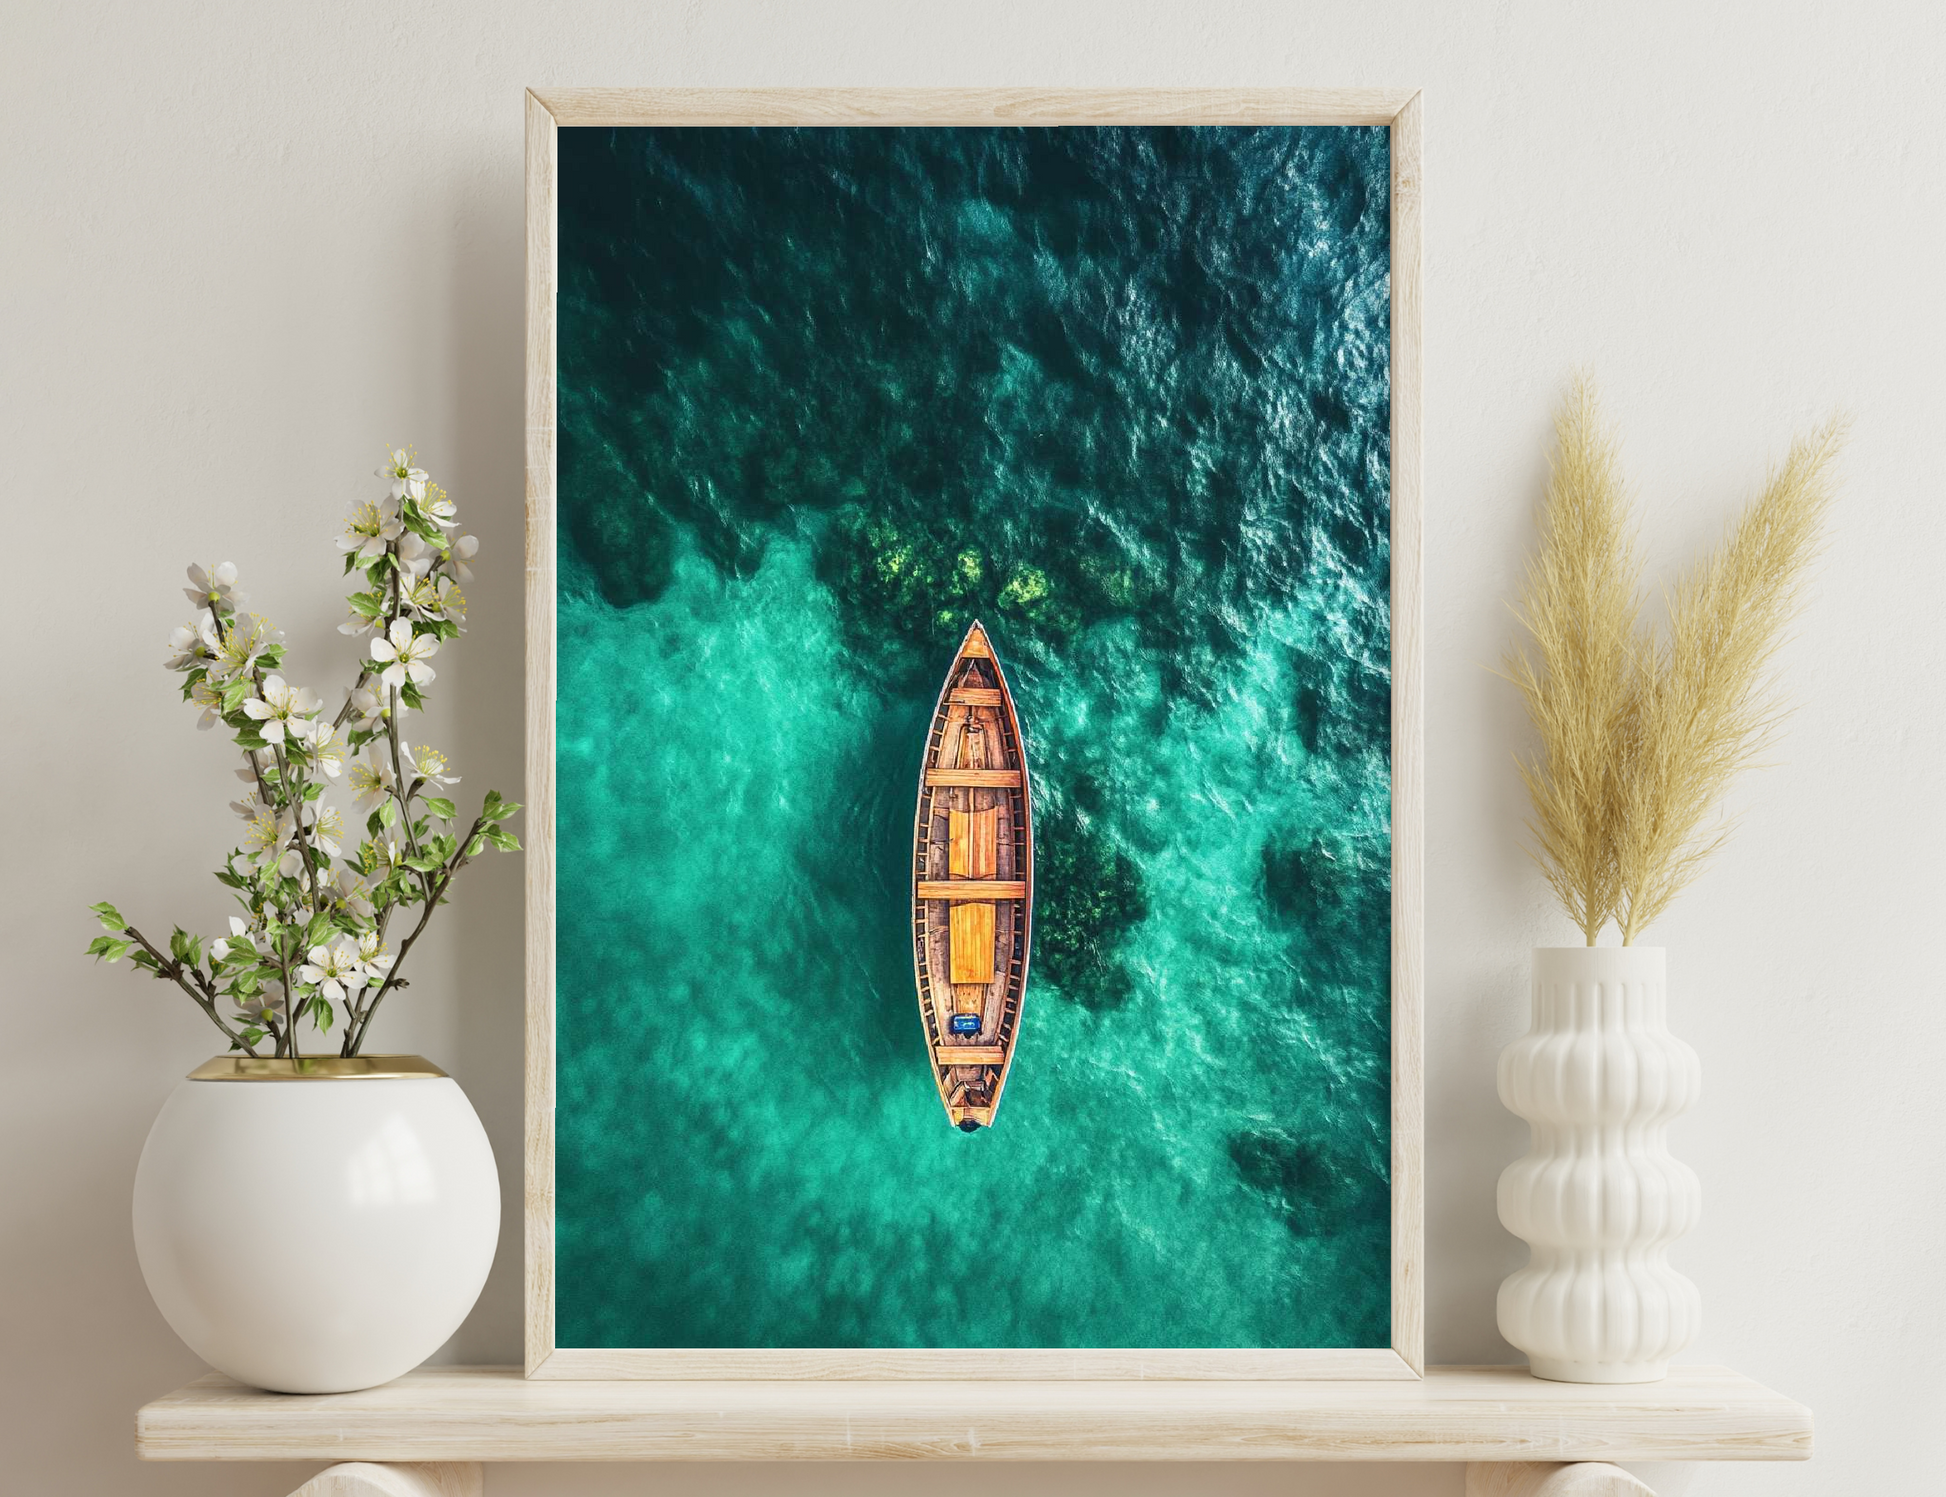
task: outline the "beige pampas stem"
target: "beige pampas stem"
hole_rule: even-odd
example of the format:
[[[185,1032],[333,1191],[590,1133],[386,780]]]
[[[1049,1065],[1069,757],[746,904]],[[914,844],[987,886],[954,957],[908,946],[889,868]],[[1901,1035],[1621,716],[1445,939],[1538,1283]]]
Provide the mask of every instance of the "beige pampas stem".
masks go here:
[[[1542,542],[1529,567],[1516,614],[1532,638],[1532,650],[1515,650],[1505,670],[1521,691],[1540,740],[1539,755],[1519,765],[1532,801],[1535,856],[1555,893],[1590,945],[1618,907],[1621,885],[1611,842],[1618,798],[1616,746],[1629,716],[1640,575],[1619,468],[1618,445],[1602,425],[1591,385],[1579,378],[1556,422],[1557,444],[1539,518]]]
[[[1796,443],[1719,547],[1681,577],[1670,599],[1667,639],[1641,639],[1635,673],[1635,714],[1614,841],[1622,893],[1619,915],[1625,945],[1662,914],[1722,843],[1729,828],[1714,817],[1731,781],[1769,746],[1785,711],[1768,676],[1773,658],[1800,606],[1804,574],[1822,544],[1826,515],[1835,491],[1833,467],[1845,439],[1845,422],[1835,419]]]
[[[1557,447],[1540,513],[1540,539],[1516,612],[1532,642],[1509,656],[1505,672],[1521,690],[1539,739],[1538,752],[1519,766],[1533,803],[1534,852],[1552,888],[1591,946],[1611,918],[1629,945],[1694,877],[1728,834],[1716,814],[1730,782],[1769,745],[1784,712],[1769,681],[1770,667],[1800,602],[1804,574],[1821,543],[1846,425],[1837,419],[1797,441],[1717,549],[1681,576],[1669,599],[1669,625],[1662,637],[1639,625],[1639,565],[1613,437],[1603,426],[1586,379],[1577,381],[1557,422]]]

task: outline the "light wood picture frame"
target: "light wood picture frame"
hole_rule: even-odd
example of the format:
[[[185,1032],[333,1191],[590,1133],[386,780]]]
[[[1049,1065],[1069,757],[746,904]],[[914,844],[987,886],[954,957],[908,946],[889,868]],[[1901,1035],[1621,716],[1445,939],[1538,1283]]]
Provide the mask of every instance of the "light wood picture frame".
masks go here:
[[[1421,554],[1421,99],[1417,89],[993,90],[858,90],[535,89],[526,96],[526,890],[525,1186],[525,1373],[534,1379],[1414,1379],[1423,1376],[1423,671]],[[555,1080],[556,1080],[556,299],[558,133],[565,126],[1384,125],[1390,131],[1390,1349],[593,1349],[556,1347]]]

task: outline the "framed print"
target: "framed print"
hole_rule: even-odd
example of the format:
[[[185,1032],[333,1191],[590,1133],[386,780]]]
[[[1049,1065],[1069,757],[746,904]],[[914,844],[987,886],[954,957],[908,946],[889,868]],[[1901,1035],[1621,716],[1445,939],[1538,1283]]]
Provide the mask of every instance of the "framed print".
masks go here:
[[[542,1378],[1414,1378],[1422,1373],[1419,97],[1410,91],[960,92],[585,90],[528,96],[528,566],[527,1373]]]

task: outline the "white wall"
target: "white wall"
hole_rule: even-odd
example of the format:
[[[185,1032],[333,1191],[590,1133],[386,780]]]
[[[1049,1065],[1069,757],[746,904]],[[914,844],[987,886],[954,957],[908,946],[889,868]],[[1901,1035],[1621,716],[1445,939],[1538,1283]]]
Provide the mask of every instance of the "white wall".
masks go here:
[[[137,1465],[129,1450],[134,1407],[200,1371],[151,1307],[131,1253],[126,1202],[144,1131],[172,1082],[215,1048],[205,1023],[173,991],[82,961],[92,899],[214,930],[226,906],[204,874],[228,843],[229,754],[194,731],[159,663],[187,560],[234,558],[320,683],[347,661],[329,537],[387,441],[416,441],[485,542],[472,632],[441,664],[436,741],[455,751],[469,791],[520,790],[521,89],[524,84],[1421,84],[1427,89],[1429,738],[1429,1351],[1436,1362],[1517,1360],[1493,1329],[1493,1289],[1522,1255],[1494,1218],[1493,1180],[1525,1138],[1493,1096],[1493,1056],[1523,1025],[1525,950],[1568,937],[1518,847],[1517,704],[1489,670],[1508,636],[1503,598],[1528,538],[1550,406],[1576,363],[1598,370],[1625,431],[1654,555],[1664,566],[1711,536],[1794,429],[1840,403],[1858,417],[1839,529],[1786,669],[1800,709],[1727,854],[1657,932],[1672,950],[1676,1022],[1705,1058],[1707,1094],[1675,1138],[1706,1184],[1707,1218],[1676,1255],[1704,1292],[1707,1331],[1689,1359],[1729,1363],[1812,1405],[1820,1423],[1814,1463],[1660,1472],[1665,1493],[1855,1494],[1926,1491],[1946,1387],[1940,918],[1943,837],[1940,422],[1946,403],[1937,267],[1946,230],[1941,8],[1935,4],[1273,2],[766,3],[68,3],[16,0],[0,19],[0,433],[8,457],[7,840],[1,847],[0,1488],[24,1493],[283,1494],[304,1471]],[[475,871],[387,1024],[386,1047],[432,1055],[458,1074],[488,1123],[518,1202],[519,867],[513,858]],[[990,1478],[966,1470],[500,1468],[493,1493],[966,1492]],[[1457,1494],[1458,1467],[1162,1469],[1022,1469],[1014,1491]],[[446,1355],[474,1362],[517,1358],[518,1240],[511,1223],[485,1299]]]

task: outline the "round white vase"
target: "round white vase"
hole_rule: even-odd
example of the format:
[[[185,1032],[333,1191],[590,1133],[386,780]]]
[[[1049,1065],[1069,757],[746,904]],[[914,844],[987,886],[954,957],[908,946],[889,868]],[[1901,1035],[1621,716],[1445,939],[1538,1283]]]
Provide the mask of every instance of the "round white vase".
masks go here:
[[[1502,1174],[1497,1194],[1500,1220],[1531,1247],[1530,1264],[1504,1281],[1497,1300],[1501,1335],[1527,1354],[1536,1377],[1587,1384],[1645,1382],[1665,1377],[1670,1358],[1693,1340],[1701,1317],[1697,1287],[1667,1263],[1667,1246],[1690,1229],[1700,1211],[1700,1185],[1695,1172],[1669,1155],[1665,1125],[1692,1104],[1701,1084],[1697,1054],[1667,1029],[1665,952],[1659,947],[1571,947],[1534,950],[1531,1031],[1500,1055],[1497,1086],[1504,1105],[1531,1124],[1531,1150]]]
[[[493,1258],[499,1229],[499,1186],[485,1129],[458,1084],[423,1059],[387,1056],[289,1061],[229,1056],[213,1060],[176,1086],[149,1133],[136,1174],[133,1217],[138,1259],[163,1317],[191,1349],[218,1370],[255,1387],[290,1393],[343,1392],[387,1382],[421,1363],[457,1329],[481,1292]]]

